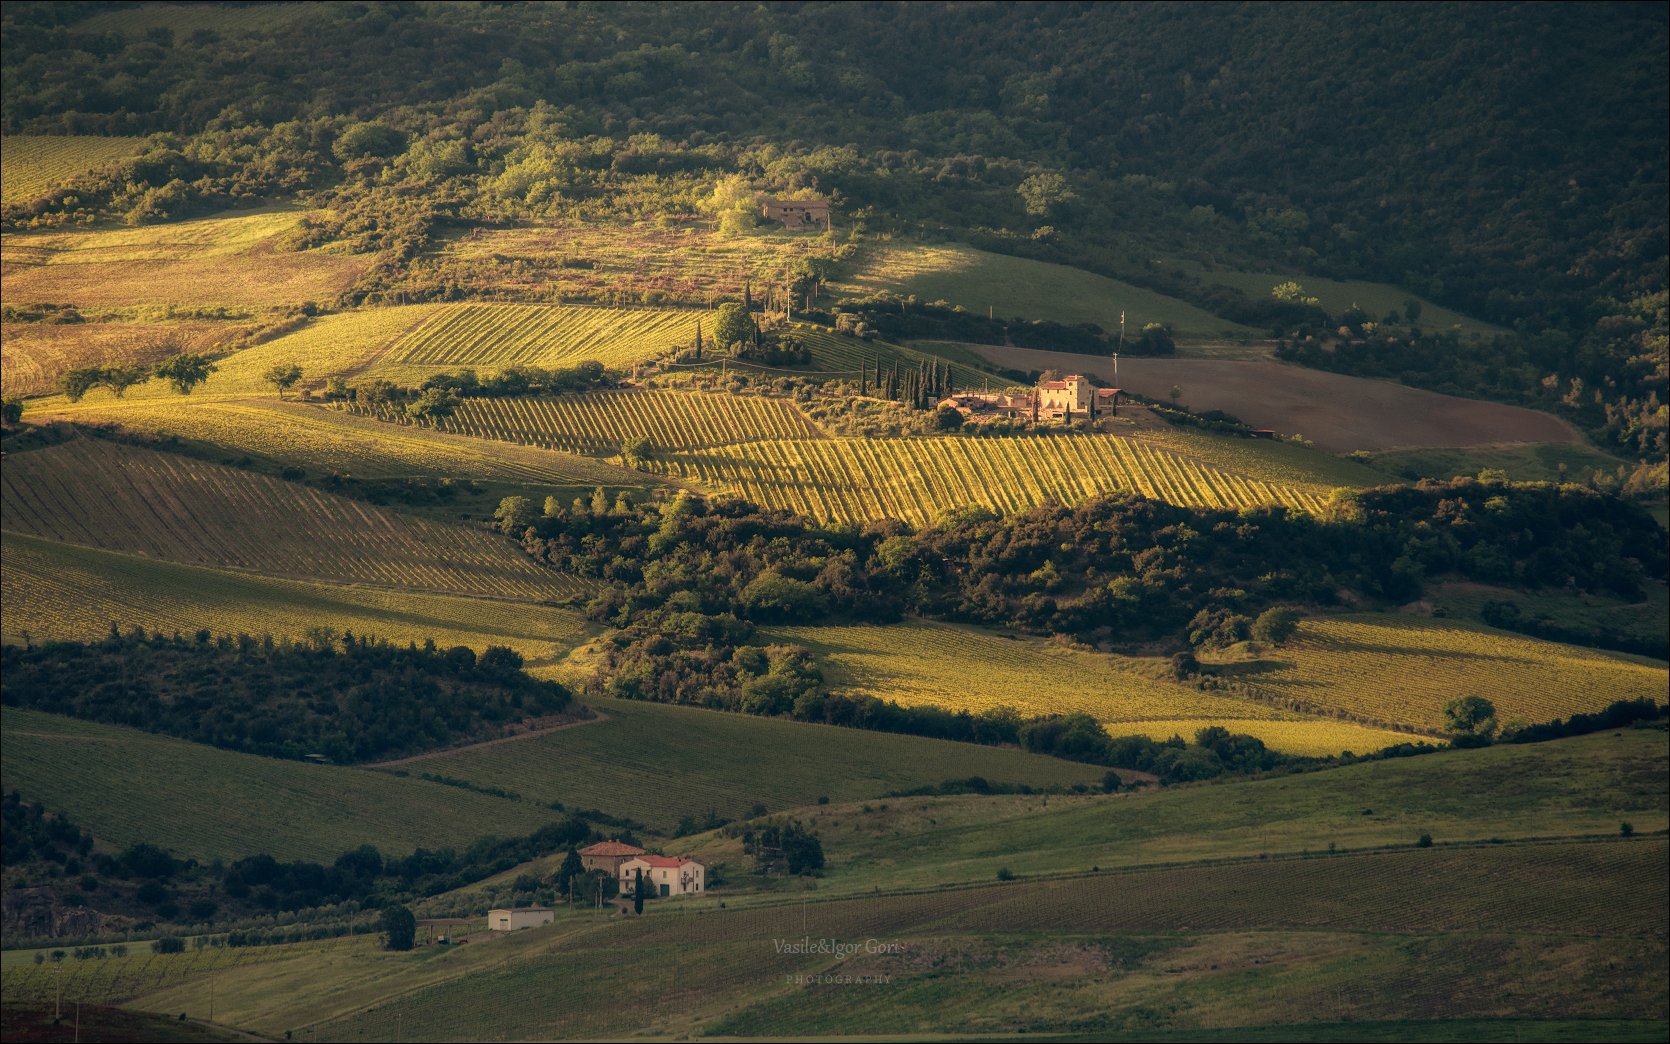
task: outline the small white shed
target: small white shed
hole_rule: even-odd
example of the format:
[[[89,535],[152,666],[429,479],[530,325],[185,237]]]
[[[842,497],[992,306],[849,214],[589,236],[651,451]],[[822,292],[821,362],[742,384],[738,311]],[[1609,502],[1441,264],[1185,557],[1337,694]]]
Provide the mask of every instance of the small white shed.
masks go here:
[[[488,929],[495,931],[510,931],[552,923],[552,909],[543,906],[530,906],[511,909],[492,909],[488,917]]]

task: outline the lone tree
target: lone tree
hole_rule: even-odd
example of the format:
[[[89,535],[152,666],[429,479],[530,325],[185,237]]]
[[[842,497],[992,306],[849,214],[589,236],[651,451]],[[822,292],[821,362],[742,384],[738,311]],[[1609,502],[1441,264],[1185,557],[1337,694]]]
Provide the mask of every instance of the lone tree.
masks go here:
[[[627,467],[636,470],[642,470],[644,464],[654,451],[655,447],[648,437],[639,435],[628,438],[622,444],[621,455]]]
[[[193,353],[183,353],[155,366],[153,373],[158,378],[167,380],[177,393],[187,395],[198,385],[205,382],[211,374],[219,370],[206,357]]]
[[[143,365],[105,367],[97,384],[109,389],[116,399],[121,399],[129,387],[145,383],[151,379],[151,369]]]
[[[1251,631],[1253,638],[1264,645],[1279,646],[1286,642],[1296,631],[1299,617],[1296,612],[1285,607],[1274,607],[1259,615],[1253,624]]]
[[[1487,739],[1496,732],[1495,708],[1488,699],[1475,695],[1468,695],[1449,700],[1443,707],[1443,722],[1445,731],[1453,735],[1481,737]]]
[[[285,392],[301,379],[303,372],[299,366],[294,364],[277,364],[265,371],[261,377],[264,381],[274,386],[278,393],[281,400]]]
[[[729,348],[737,344],[751,341],[755,335],[755,328],[752,316],[744,306],[730,301],[719,308],[713,341],[722,348]]]
[[[103,381],[104,369],[100,367],[83,367],[66,370],[58,377],[58,385],[60,389],[72,403],[79,402],[89,390],[100,385]]]
[[[964,422],[964,416],[960,411],[950,406],[940,406],[935,415],[935,425],[938,430],[955,430],[961,428]]]
[[[451,416],[455,411],[458,402],[448,393],[438,388],[429,388],[423,392],[420,398],[406,406],[406,413],[415,419],[426,421],[433,426],[440,420]]]
[[[404,906],[394,905],[384,909],[378,925],[385,938],[385,949],[397,951],[407,951],[412,949],[415,941],[416,919],[410,910]]]
[[[21,422],[24,410],[24,404],[22,398],[18,397],[3,398],[3,421],[6,426],[16,425]]]

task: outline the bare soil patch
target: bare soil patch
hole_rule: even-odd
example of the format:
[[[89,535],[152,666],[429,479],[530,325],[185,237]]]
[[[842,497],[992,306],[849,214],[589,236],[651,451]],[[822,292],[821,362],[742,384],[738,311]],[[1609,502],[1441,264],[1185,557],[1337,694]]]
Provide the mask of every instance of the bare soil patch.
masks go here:
[[[1113,359],[1017,348],[970,345],[999,365],[1024,370],[1056,369],[1096,376],[1133,391],[1165,401],[1174,385],[1182,389],[1181,403],[1198,411],[1221,410],[1257,427],[1302,434],[1320,449],[1335,452],[1521,443],[1580,442],[1580,435],[1560,418],[1534,410],[1448,396],[1389,383],[1323,372],[1269,360],[1120,359],[1116,383]]]
[[[183,338],[193,350],[206,351],[211,344],[239,328],[225,324],[203,323],[172,323],[164,325],[133,323],[92,323],[68,325],[10,324],[0,327],[0,381],[7,395],[34,395],[55,391],[57,377],[67,369],[83,366],[156,363],[175,351],[161,343],[167,337]]]

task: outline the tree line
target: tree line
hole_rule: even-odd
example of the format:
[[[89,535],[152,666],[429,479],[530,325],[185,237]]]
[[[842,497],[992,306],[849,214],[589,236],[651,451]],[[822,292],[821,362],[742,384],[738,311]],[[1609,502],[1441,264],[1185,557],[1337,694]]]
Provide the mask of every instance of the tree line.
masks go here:
[[[292,760],[320,754],[337,764],[369,763],[494,735],[528,717],[560,713],[572,703],[563,686],[525,674],[520,653],[492,645],[480,656],[467,646],[439,649],[432,641],[400,647],[383,640],[317,626],[301,642],[242,634],[214,636],[207,628],[186,637],[134,628],[124,634],[113,624],[105,639],[91,643],[57,642],[0,649],[6,680],[4,704],[152,731],[230,750]]]

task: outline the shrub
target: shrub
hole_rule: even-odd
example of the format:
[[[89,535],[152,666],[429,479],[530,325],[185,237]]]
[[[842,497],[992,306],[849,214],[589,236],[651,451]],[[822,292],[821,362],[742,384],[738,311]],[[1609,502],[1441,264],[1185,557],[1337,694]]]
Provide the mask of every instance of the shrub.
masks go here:
[[[164,954],[182,953],[185,948],[184,940],[176,937],[162,937],[153,942],[152,947],[153,953]]]

